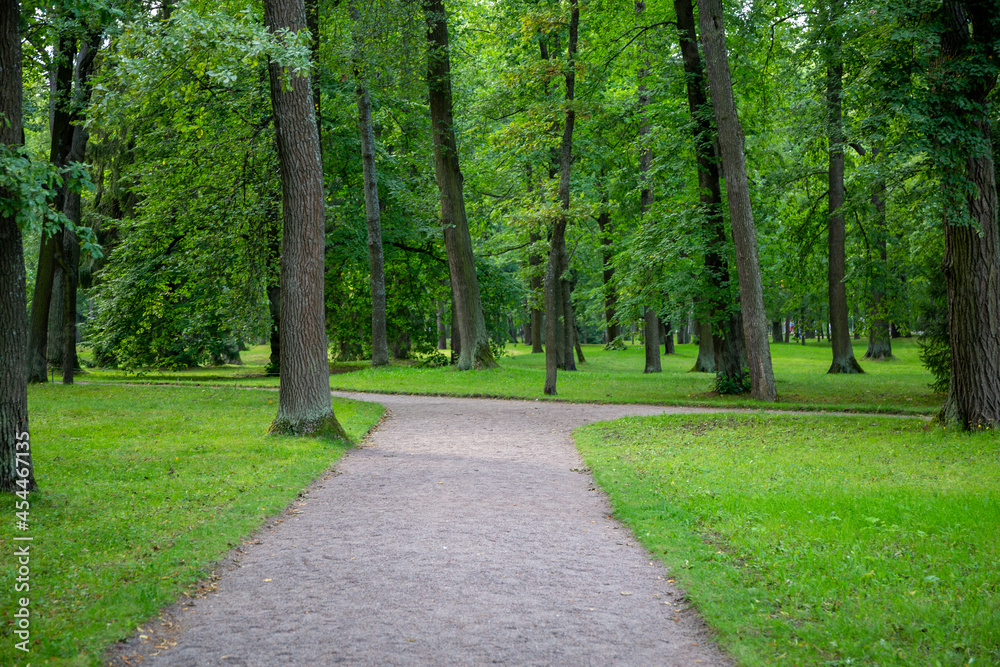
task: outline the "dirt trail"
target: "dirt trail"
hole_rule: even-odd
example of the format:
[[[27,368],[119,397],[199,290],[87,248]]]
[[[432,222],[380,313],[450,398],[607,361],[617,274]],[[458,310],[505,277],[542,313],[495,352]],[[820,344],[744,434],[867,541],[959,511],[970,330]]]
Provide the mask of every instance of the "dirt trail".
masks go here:
[[[594,485],[571,441],[570,430],[585,423],[624,416],[703,411],[698,409],[337,393],[341,396],[381,402],[391,415],[363,446],[348,453],[337,466],[338,473],[314,485],[292,515],[262,533],[218,583],[218,591],[174,612],[177,645],[145,660],[144,665],[475,665],[729,665],[659,564],[653,564],[624,527],[609,517],[609,502]]]

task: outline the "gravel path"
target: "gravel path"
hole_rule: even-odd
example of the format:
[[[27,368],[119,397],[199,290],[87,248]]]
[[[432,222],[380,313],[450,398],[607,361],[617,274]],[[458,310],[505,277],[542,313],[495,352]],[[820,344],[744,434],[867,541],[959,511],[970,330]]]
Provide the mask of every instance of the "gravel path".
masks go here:
[[[624,526],[609,517],[608,500],[594,485],[571,441],[570,430],[585,423],[624,416],[700,411],[693,409],[338,393],[349,398],[378,401],[390,410],[388,419],[364,443],[341,459],[336,474],[314,485],[285,519],[259,534],[234,567],[219,578],[217,591],[175,612],[171,635],[177,645],[147,658],[144,665],[476,665],[730,665],[659,564],[652,563]]]

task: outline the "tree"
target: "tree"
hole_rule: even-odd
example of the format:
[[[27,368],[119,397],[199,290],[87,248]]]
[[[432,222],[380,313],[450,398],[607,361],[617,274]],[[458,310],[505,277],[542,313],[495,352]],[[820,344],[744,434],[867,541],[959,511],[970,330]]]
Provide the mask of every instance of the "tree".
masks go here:
[[[555,395],[558,365],[558,351],[563,348],[567,365],[571,363],[573,352],[571,327],[572,323],[572,311],[560,298],[569,299],[568,286],[564,291],[562,283],[567,282],[562,276],[568,268],[566,257],[565,236],[570,204],[570,176],[572,161],[572,147],[576,113],[574,105],[576,74],[576,62],[579,22],[579,9],[577,0],[570,0],[570,16],[565,75],[565,107],[562,138],[559,151],[560,165],[559,197],[561,204],[561,212],[554,223],[549,258],[545,275],[546,315],[546,339],[545,344],[546,366],[546,379],[543,391],[547,395]],[[565,318],[570,315],[568,324]]]
[[[1000,234],[998,230],[998,209],[992,139],[990,97],[997,83],[1000,29],[1000,2],[983,0],[964,2],[947,0],[931,15],[940,27],[940,57],[932,65],[930,85],[931,103],[938,123],[931,129],[938,148],[937,158],[947,192],[955,193],[945,211],[945,255],[941,266],[947,282],[951,375],[948,397],[940,417],[943,421],[972,431],[1000,426],[1000,280]]]
[[[708,312],[698,320],[701,326],[699,357],[694,370],[704,372],[718,372],[733,386],[739,386],[743,373],[741,362],[744,343],[738,316],[731,312],[733,298],[730,285],[730,270],[726,252],[728,243],[725,232],[719,166],[714,153],[717,135],[711,121],[713,113],[705,88],[704,73],[696,35],[692,0],[674,0],[681,51],[684,65],[688,105],[692,119],[700,201],[703,207],[705,244],[704,265],[706,288],[701,301],[707,306]],[[706,347],[710,354],[702,354]]]
[[[304,434],[348,439],[332,408],[326,346],[323,287],[325,234],[323,182],[318,133],[308,71],[292,71],[273,59],[268,66],[282,187],[283,233],[281,264],[281,326],[282,366],[278,413],[270,428],[271,433]],[[303,0],[264,0],[265,23],[269,31],[296,36],[307,28]]]
[[[447,16],[442,0],[423,0],[427,40],[427,78],[430,101],[431,120],[435,159],[435,173],[440,193],[441,215],[454,299],[453,317],[457,319],[461,349],[458,362],[458,370],[491,368],[496,366],[484,317],[471,239],[466,215],[462,174],[460,168],[454,126]]]
[[[837,21],[843,10],[843,0],[823,0],[821,14],[824,18],[825,40],[827,121],[829,144],[828,191],[828,289],[831,330],[830,335],[833,360],[827,373],[864,373],[854,356],[848,328],[848,309],[845,279],[845,226],[844,213],[845,193],[844,174],[845,162],[844,149],[845,141],[842,117],[843,80],[842,33]]]
[[[358,51],[354,56],[356,81],[355,92],[357,100],[365,199],[365,208],[368,233],[368,248],[370,267],[370,285],[372,304],[372,366],[382,366],[390,363],[386,331],[386,296],[378,183],[375,160],[375,145],[370,96],[363,65],[363,37],[357,33],[353,40]],[[356,23],[361,17],[356,10],[351,10]]]
[[[772,401],[776,400],[776,390],[767,337],[766,319],[756,237],[744,156],[743,137],[734,101],[726,47],[721,0],[699,0],[699,20],[706,59],[706,67],[719,135],[720,150],[726,182],[733,239],[736,250],[743,324],[751,383],[751,396],[757,400]]]
[[[21,228],[18,223],[16,208],[8,204],[15,194],[5,183],[0,186],[0,322],[5,333],[0,342],[0,493],[36,489],[30,449],[26,452],[19,446],[29,435],[27,396],[27,353],[26,287]],[[18,0],[0,0],[0,165],[15,156],[14,149],[22,144],[22,57],[19,30],[20,13]],[[18,474],[26,469],[27,475]]]
[[[649,173],[653,157],[652,148],[647,144],[650,131],[650,124],[646,115],[650,100],[650,94],[646,82],[649,72],[649,59],[644,40],[641,44],[643,63],[638,71],[638,88],[640,113],[642,117],[640,121],[639,134],[640,146],[639,175],[641,184],[640,193],[640,216],[648,219],[654,196],[650,181]],[[644,373],[658,372],[662,371],[659,349],[660,327],[659,315],[655,308],[647,306],[643,316],[643,326],[645,361]],[[635,14],[640,21],[644,18],[646,5],[644,0],[635,0]]]

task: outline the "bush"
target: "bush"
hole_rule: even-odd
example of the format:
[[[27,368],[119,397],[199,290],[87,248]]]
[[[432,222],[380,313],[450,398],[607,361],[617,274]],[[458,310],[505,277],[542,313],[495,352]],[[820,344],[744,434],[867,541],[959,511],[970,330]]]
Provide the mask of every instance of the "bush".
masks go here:
[[[721,395],[737,395],[751,392],[751,380],[748,371],[744,369],[736,376],[730,376],[720,372],[716,372],[715,391]]]

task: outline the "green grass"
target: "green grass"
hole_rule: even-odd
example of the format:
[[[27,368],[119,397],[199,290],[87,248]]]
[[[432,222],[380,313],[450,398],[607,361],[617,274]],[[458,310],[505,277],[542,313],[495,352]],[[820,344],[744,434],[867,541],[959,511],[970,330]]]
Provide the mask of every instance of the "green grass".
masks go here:
[[[973,435],[925,429],[919,420],[878,417],[730,415],[627,418],[577,430],[577,442],[598,483],[608,492],[616,513],[651,552],[664,561],[726,647],[743,665],[937,665],[1000,664],[1000,439],[994,434]]]
[[[298,493],[339,458],[346,446],[316,439],[267,436],[263,433],[276,412],[278,396],[274,391],[238,391],[231,388],[66,386],[32,386],[29,395],[32,449],[40,491],[30,495],[30,532],[32,537],[30,566],[31,660],[37,664],[49,659],[68,664],[98,664],[104,649],[186,592],[208,573],[212,564],[270,517],[280,513]],[[334,400],[335,412],[353,440],[359,438],[379,420],[384,408],[375,404]],[[13,568],[5,566],[0,577],[4,601],[0,665],[26,660],[14,647],[10,627],[15,596]],[[14,496],[0,498],[5,519],[0,525],[0,563],[13,563]]]
[[[897,339],[892,343],[897,359],[886,362],[867,362],[862,359],[867,343],[855,340],[855,353],[867,373],[860,375],[827,375],[831,359],[829,343],[771,345],[779,399],[776,404],[762,404],[745,397],[719,396],[713,393],[714,374],[690,373],[697,357],[696,345],[678,345],[676,355],[663,356],[663,373],[643,374],[643,349],[637,345],[624,351],[608,352],[597,346],[584,346],[587,362],[576,372],[559,372],[557,399],[569,401],[741,407],[772,407],[780,409],[873,412],[928,415],[937,412],[945,398],[927,388],[932,378],[919,362],[914,339]],[[529,346],[510,345],[499,369],[463,373],[450,368],[421,368],[407,362],[376,369],[363,362],[332,365],[331,388],[352,391],[544,399],[545,355],[531,354]],[[277,379],[262,376],[268,353],[267,346],[258,346],[243,354],[245,365],[166,372],[153,371],[131,376],[118,371],[95,370],[79,378],[84,381],[120,381],[221,384],[235,383],[239,386],[276,386]]]

